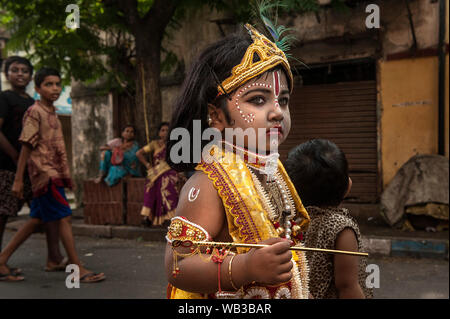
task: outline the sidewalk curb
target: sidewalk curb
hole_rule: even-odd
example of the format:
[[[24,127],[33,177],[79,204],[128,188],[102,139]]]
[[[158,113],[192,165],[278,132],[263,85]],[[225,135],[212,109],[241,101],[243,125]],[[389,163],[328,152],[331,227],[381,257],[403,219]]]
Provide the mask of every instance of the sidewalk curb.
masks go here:
[[[384,256],[388,257],[401,256],[405,256],[423,258],[448,259],[449,255],[448,253],[449,241],[440,239],[412,239],[396,237],[364,236],[362,238],[367,253],[371,256]],[[119,226],[92,225],[78,224],[73,224],[73,231],[75,235],[84,235],[98,237],[132,239],[137,239],[147,241],[155,241],[164,242],[167,228],[147,228],[123,225]]]
[[[394,237],[366,236],[362,236],[362,241],[369,255],[397,257],[405,256],[422,258],[449,259],[449,241],[440,239],[414,239]]]
[[[136,240],[151,241],[157,241],[164,242],[167,229],[163,228],[145,228],[141,227],[120,225],[121,226],[107,225],[93,225],[74,223],[72,225],[73,234],[80,236],[86,236],[106,238],[116,238]]]
[[[421,258],[444,259],[449,260],[449,243],[448,239],[433,239],[429,238],[425,239],[416,239],[401,237],[375,236],[366,235],[361,238],[369,256],[384,256],[386,257],[405,256]],[[96,225],[84,224],[83,219],[73,219],[72,226],[73,234],[77,236],[84,236],[104,238],[115,238],[148,241],[165,242],[165,236],[168,229],[163,227],[150,228],[122,225]],[[7,229],[13,230],[17,230],[24,221],[15,221],[7,224]]]

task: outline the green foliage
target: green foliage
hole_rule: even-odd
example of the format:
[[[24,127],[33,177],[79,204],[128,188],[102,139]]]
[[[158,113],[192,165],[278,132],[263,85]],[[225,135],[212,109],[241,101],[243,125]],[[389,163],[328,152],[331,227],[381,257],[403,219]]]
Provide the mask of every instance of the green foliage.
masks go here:
[[[58,68],[63,72],[66,84],[70,81],[71,77],[85,82],[94,81],[108,72],[104,62],[106,56],[110,55],[111,47],[103,40],[104,36],[111,36],[119,31],[122,27],[110,10],[105,9],[101,1],[95,0],[61,1],[62,0],[48,1],[41,0],[33,1],[19,0],[11,1],[0,0],[0,7],[8,13],[1,21],[2,25],[11,32],[12,36],[7,45],[7,51],[13,51],[24,50],[37,68],[48,65]],[[66,19],[69,14],[65,12],[66,6],[71,3],[76,3],[80,9],[80,21],[81,27],[77,29],[70,29],[66,27]],[[102,36],[101,30],[108,30]]]
[[[150,10],[154,3],[154,0],[137,0],[137,8],[139,15],[141,18],[145,16]]]
[[[67,84],[71,78],[89,83],[102,78],[108,85],[108,89],[127,90],[132,93],[134,86],[134,70],[135,50],[126,14],[118,9],[118,0],[0,0],[0,26],[10,32],[11,37],[7,45],[8,52],[24,50],[37,69],[47,64],[61,70]],[[183,19],[189,18],[190,13],[205,7],[211,10],[231,12],[236,23],[248,22],[251,16],[251,0],[176,0],[177,8],[171,22],[164,32],[164,37],[169,37],[180,28]],[[316,0],[283,0],[283,10],[310,11],[317,11],[319,7]],[[66,27],[66,19],[69,14],[65,11],[67,4],[78,4],[80,11],[80,29],[70,29]],[[161,71],[165,73],[171,72],[179,62],[175,54],[163,47]],[[137,11],[140,18],[144,18],[152,9],[156,0],[138,0],[126,2],[129,6],[137,3]],[[283,29],[279,29],[280,34],[287,31]]]
[[[161,62],[161,73],[166,74],[170,74],[178,64],[180,62],[177,57],[176,54],[172,51],[167,50],[163,48],[162,49],[164,56]]]
[[[315,12],[319,11],[320,7],[320,6],[317,0],[284,0],[285,5],[292,10],[300,13],[309,12]]]
[[[347,13],[349,12],[349,8],[347,5],[345,0],[332,0],[331,5],[331,6],[334,10]]]

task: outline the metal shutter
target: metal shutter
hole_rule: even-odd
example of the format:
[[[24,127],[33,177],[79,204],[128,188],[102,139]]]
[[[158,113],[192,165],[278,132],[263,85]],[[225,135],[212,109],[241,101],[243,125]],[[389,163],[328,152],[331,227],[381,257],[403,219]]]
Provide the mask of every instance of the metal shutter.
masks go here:
[[[377,150],[377,121],[376,106],[377,98],[375,81],[364,81],[360,82],[349,82],[333,84],[314,85],[299,87],[295,89],[290,101],[290,108],[292,124],[290,133],[287,139],[279,148],[282,162],[287,156],[288,151],[298,144],[314,138],[321,138],[330,140],[337,144],[346,155],[349,164],[350,176],[353,181],[353,187],[346,200],[356,202],[376,202],[378,197]]]

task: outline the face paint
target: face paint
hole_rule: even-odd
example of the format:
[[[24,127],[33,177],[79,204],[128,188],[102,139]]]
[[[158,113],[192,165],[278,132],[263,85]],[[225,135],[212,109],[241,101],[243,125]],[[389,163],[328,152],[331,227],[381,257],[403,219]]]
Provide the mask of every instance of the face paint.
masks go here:
[[[240,108],[238,99],[246,90],[251,88],[255,86],[265,87],[267,88],[271,88],[271,85],[266,84],[262,83],[253,83],[243,87],[238,93],[235,100],[235,104],[237,109],[238,109],[241,116],[244,120],[245,122],[249,123],[253,122],[255,118],[255,114],[253,113],[244,114],[244,113]]]
[[[194,187],[192,187],[189,192],[188,195],[188,200],[191,202],[195,201],[197,198],[199,194],[200,190],[201,189],[197,189]]]
[[[281,79],[280,72],[281,71],[276,71],[272,73],[273,75],[273,84],[275,100],[275,107],[280,107],[279,103],[278,98],[280,94],[281,88],[280,77]]]

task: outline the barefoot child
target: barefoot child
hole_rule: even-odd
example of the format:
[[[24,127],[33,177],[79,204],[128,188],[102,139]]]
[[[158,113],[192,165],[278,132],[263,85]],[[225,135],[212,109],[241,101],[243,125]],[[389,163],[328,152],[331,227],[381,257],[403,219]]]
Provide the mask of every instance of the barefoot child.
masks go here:
[[[231,35],[213,44],[204,50],[192,67],[186,79],[171,122],[171,132],[176,135],[176,129],[185,128],[193,136],[195,132],[195,120],[201,121],[202,127],[210,127],[219,141],[218,146],[204,141],[203,156],[198,166],[192,161],[178,163],[175,159],[180,141],[169,139],[167,153],[168,161],[173,168],[186,171],[196,169],[195,173],[187,182],[181,192],[176,212],[167,233],[166,270],[169,283],[167,298],[308,298],[308,273],[305,257],[302,252],[291,253],[289,245],[297,243],[297,231],[307,224],[309,218],[278,157],[277,152],[266,152],[270,147],[269,139],[278,143],[285,141],[290,129],[289,99],[293,84],[292,74],[285,55],[276,45],[249,25],[245,25],[249,33]],[[191,244],[195,241],[215,241],[232,243],[221,249]],[[226,131],[254,132],[253,137],[236,134],[236,138],[226,139]],[[237,248],[232,245],[237,243],[266,244],[264,248]],[[192,140],[191,147],[199,141]]]
[[[311,219],[305,238],[305,246],[326,249],[332,249],[352,251],[363,251],[360,232],[357,223],[349,214],[347,209],[338,207],[351,189],[352,182],[348,175],[348,164],[344,153],[333,143],[327,140],[315,139],[299,145],[291,150],[285,163],[286,170],[302,199]],[[310,290],[315,299],[334,298],[372,298],[372,291],[365,286],[366,273],[365,272],[366,262],[365,258],[338,254],[334,255],[311,252],[307,252],[307,257],[310,268]]]
[[[5,274],[10,273],[10,269],[6,266],[7,261],[17,249],[33,232],[36,227],[42,223],[56,222],[59,226],[59,231],[61,239],[69,259],[69,264],[75,264],[79,266],[80,282],[96,282],[105,279],[104,273],[96,274],[81,266],[76,250],[71,225],[71,211],[64,193],[64,187],[71,187],[72,183],[69,172],[61,124],[56,114],[53,104],[58,98],[61,92],[61,79],[58,71],[48,68],[43,68],[36,73],[35,78],[36,91],[40,94],[41,99],[28,109],[23,120],[23,129],[19,139],[22,144],[17,170],[12,190],[13,194],[19,198],[23,198],[23,179],[26,165],[30,176],[33,194],[33,200],[31,204],[31,219],[18,231],[0,254],[0,273]],[[23,280],[24,276],[17,276],[13,279],[18,281]]]

